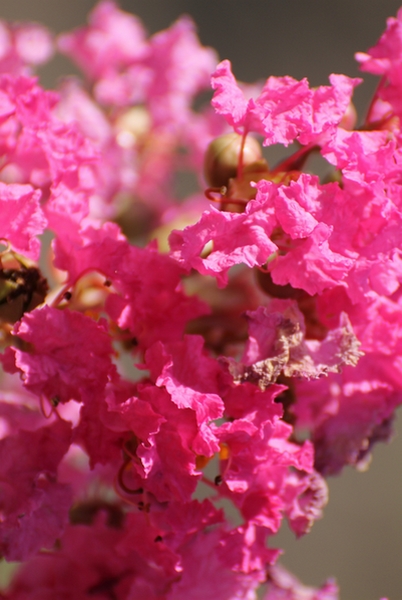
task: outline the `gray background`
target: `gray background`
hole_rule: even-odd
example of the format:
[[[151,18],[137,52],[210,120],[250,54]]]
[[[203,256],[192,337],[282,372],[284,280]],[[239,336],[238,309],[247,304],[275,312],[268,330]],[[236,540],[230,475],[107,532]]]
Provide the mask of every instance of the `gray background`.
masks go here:
[[[119,5],[141,17],[150,33],[166,27],[182,13],[191,14],[197,23],[202,44],[215,47],[221,58],[229,58],[238,79],[251,81],[271,75],[289,75],[299,78],[307,76],[312,85],[325,84],[329,73],[333,72],[356,76],[358,72],[353,56],[355,51],[363,51],[375,43],[385,26],[386,17],[395,15],[401,0],[136,0],[124,0]],[[342,476],[330,480],[330,501],[323,520],[317,523],[310,534],[296,543],[287,531],[280,532],[278,546],[285,545],[287,551],[282,561],[308,584],[318,584],[333,574],[341,585],[341,600],[378,600],[382,596],[388,596],[390,600],[402,600],[402,434],[390,444],[375,448],[373,462],[368,472],[360,473],[347,469]],[[43,22],[58,32],[83,24],[87,12],[96,4],[91,0],[0,0],[0,17],[12,20],[34,20]],[[376,80],[367,75],[365,84],[357,89],[355,97],[358,110],[362,114],[368,105]],[[68,60],[58,59],[43,73],[45,83],[50,86],[57,76],[69,71]]]

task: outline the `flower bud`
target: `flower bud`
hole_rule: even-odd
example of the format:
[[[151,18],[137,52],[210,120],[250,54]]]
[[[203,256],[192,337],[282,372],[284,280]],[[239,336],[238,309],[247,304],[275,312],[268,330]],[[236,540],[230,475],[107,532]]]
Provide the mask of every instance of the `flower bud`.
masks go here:
[[[218,137],[211,142],[206,150],[204,162],[204,175],[208,185],[216,187],[226,186],[230,178],[236,177],[239,163],[241,159],[243,166],[250,165],[261,160],[262,156],[261,147],[257,140],[251,137],[246,138],[243,149],[242,156],[240,156],[243,137],[236,133],[229,133]]]

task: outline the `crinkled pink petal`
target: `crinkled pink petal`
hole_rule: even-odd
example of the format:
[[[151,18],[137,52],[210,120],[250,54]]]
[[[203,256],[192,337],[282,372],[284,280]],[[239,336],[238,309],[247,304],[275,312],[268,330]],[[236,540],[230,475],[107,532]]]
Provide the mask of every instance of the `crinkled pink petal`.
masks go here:
[[[268,219],[264,221],[258,213],[252,213],[250,207],[250,214],[245,213],[239,214],[218,211],[213,209],[205,212],[197,224],[187,227],[182,231],[173,231],[168,238],[172,251],[172,256],[186,269],[194,268],[202,274],[216,276],[219,285],[223,287],[227,282],[227,273],[231,266],[243,263],[250,267],[263,264],[267,259],[278,248],[268,237],[272,229],[272,225]],[[201,257],[204,249],[209,242],[213,242],[212,250],[206,249],[206,258]]]
[[[393,64],[401,62],[402,50],[402,9],[398,10],[397,17],[391,17],[387,19],[387,28],[380,38],[376,45],[370,48],[366,53],[358,52],[355,56],[361,66],[361,70],[372,73],[376,75],[382,75],[389,72]]]
[[[1,485],[2,489],[1,502],[2,522],[0,528],[0,541],[1,553],[8,560],[25,560],[43,547],[52,546],[56,539],[62,532],[68,521],[68,512],[71,502],[71,493],[68,485],[58,483],[56,479],[57,466],[69,447],[71,440],[71,424],[58,419],[52,425],[33,431],[21,431],[17,434],[0,440]]]
[[[312,96],[307,79],[299,81],[287,76],[285,77],[270,77],[267,81],[258,100],[259,113],[264,127],[264,145],[270,145],[278,143],[288,146],[304,129],[310,130],[313,117]]]
[[[0,89],[9,97],[10,101],[14,103],[16,110],[16,116],[24,127],[31,127],[34,129],[39,129],[48,125],[51,120],[51,112],[58,100],[58,96],[57,92],[44,90],[38,85],[36,79],[22,76],[17,77],[5,74],[0,76]]]
[[[253,598],[256,588],[264,576],[266,561],[273,562],[277,555],[277,551],[264,548],[265,533],[261,531],[255,532],[252,527],[240,527],[231,532],[222,526],[223,516],[222,512],[215,509],[207,499],[202,502],[194,501],[184,504],[172,503],[166,511],[157,513],[156,518],[163,535],[164,542],[180,557],[179,576],[167,596],[168,600],[184,599],[190,596],[197,600],[202,600],[213,595],[222,600],[229,598]]]
[[[279,285],[285,285],[289,283],[295,288],[304,289],[308,294],[313,295],[319,293],[328,288],[334,287],[344,280],[347,274],[352,267],[354,261],[336,252],[332,251],[328,240],[332,232],[331,228],[323,223],[319,223],[309,238],[302,240],[284,256],[280,256],[269,266],[273,281]]]
[[[97,184],[95,165],[98,159],[98,154],[94,145],[79,132],[75,124],[64,125],[55,116],[53,112],[58,99],[56,94],[42,90],[32,78],[4,76],[0,76],[0,90],[15,107],[14,111],[0,129],[0,148],[8,157],[4,168],[5,176],[43,189],[44,210],[54,231],[58,231],[58,222],[63,216],[80,222],[89,213],[89,200]],[[5,117],[8,111],[5,105]]]
[[[38,260],[40,251],[40,240],[36,237],[44,232],[47,222],[39,203],[41,195],[40,190],[34,190],[30,185],[6,184],[0,182],[0,209],[1,213],[0,230],[0,237],[9,241],[13,249],[18,252],[31,259]]]
[[[178,557],[163,544],[154,542],[158,535],[158,530],[150,525],[143,514],[127,514],[127,526],[110,526],[107,522],[107,502],[105,510],[99,510],[91,523],[79,523],[69,525],[58,546],[53,552],[39,555],[29,562],[22,566],[12,584],[11,597],[21,599],[28,596],[34,600],[68,597],[80,600],[93,596],[109,595],[109,591],[117,598],[127,597],[127,592],[134,598],[157,600],[164,597],[171,584],[178,577],[175,569]]]
[[[354,87],[362,80],[353,79],[340,75],[330,75],[331,86],[321,86],[315,90],[311,90],[306,79],[299,81],[295,80],[290,77],[270,77],[267,81],[260,96],[257,101],[260,116],[264,125],[265,137],[264,144],[269,145],[280,142],[286,146],[296,138],[303,144],[314,143],[321,134],[339,124],[350,102]]]
[[[89,25],[78,29],[71,33],[60,36],[58,44],[61,51],[74,59],[90,79],[97,79],[112,69],[119,69],[142,56],[146,50],[145,41],[145,32],[141,23],[136,17],[119,9],[114,2],[103,0],[94,8],[89,18]]]
[[[84,398],[84,403],[80,410],[80,419],[78,424],[74,429],[74,436],[73,441],[84,449],[90,460],[90,466],[92,470],[98,464],[118,464],[121,459],[122,447],[124,438],[121,432],[116,431],[109,426],[110,422],[110,414],[103,395],[99,394],[100,395]]]
[[[216,428],[216,434],[228,452],[228,458],[222,459],[220,469],[222,481],[221,494],[230,498],[240,510],[246,521],[268,529],[272,533],[278,531],[285,511],[290,510],[298,495],[304,493],[310,485],[302,483],[297,487],[292,479],[293,467],[300,471],[300,480],[312,473],[313,459],[313,446],[308,442],[300,446],[288,441],[293,428],[278,418],[281,413],[275,412],[275,405],[281,397],[274,402],[274,398],[282,391],[280,386],[274,386],[274,389],[251,396],[252,403],[247,410],[247,395],[244,402],[245,406],[243,417],[228,421]],[[311,522],[308,512],[311,506],[310,516],[320,514],[317,502],[315,512],[310,504],[306,501],[304,517],[300,514],[299,528]],[[270,399],[268,407],[257,411],[255,402],[257,398],[261,401],[267,392]],[[245,392],[250,396],[249,384],[243,384]]]
[[[264,145],[281,143],[287,146],[296,139],[303,144],[315,143],[324,132],[336,127],[340,122],[350,102],[354,87],[362,80],[352,79],[342,75],[330,75],[331,86],[322,86],[314,90],[310,89],[307,79],[298,81],[290,77],[269,77],[256,99],[247,100],[232,74],[230,62],[226,60],[219,64],[212,78],[212,86],[215,92],[212,104],[217,112],[225,117],[229,124],[239,133],[254,131],[264,135]]]
[[[304,238],[310,236],[318,224],[318,222],[310,212],[304,208],[302,202],[300,201],[301,189],[299,182],[292,182],[290,186],[283,186],[279,187],[275,201],[275,211],[278,221],[286,233],[290,235],[292,239]],[[316,190],[308,190],[310,193]]]
[[[252,598],[262,578],[260,573],[247,576],[236,572],[230,568],[225,566],[222,560],[217,555],[217,549],[220,548],[221,537],[217,531],[211,531],[208,536],[199,536],[182,547],[183,557],[183,572],[179,582],[174,585],[171,592],[167,595],[167,600],[186,600],[191,596],[195,600],[202,600],[213,597],[217,600],[226,600],[230,598]]]
[[[314,471],[308,474],[295,471],[287,478],[286,485],[285,503],[286,503],[285,513],[292,531],[299,537],[309,532],[314,522],[322,517],[323,509],[326,505],[328,501],[328,489],[325,480],[318,473]]]
[[[208,423],[221,417],[223,413],[223,401],[219,395],[218,380],[221,370],[217,362],[207,356],[203,350],[204,342],[202,336],[186,336],[183,341],[163,347],[160,343],[155,344],[146,352],[146,362],[151,372],[152,378],[156,380],[156,385],[160,387],[164,386],[171,395],[173,402],[181,409],[190,409],[195,412],[197,421],[200,428],[200,435],[195,450],[200,454],[210,456],[219,449],[215,436],[209,428],[205,427]]]
[[[184,293],[181,282],[182,268],[170,256],[160,254],[152,245],[146,248],[129,247],[129,254],[121,265],[121,271],[114,265],[114,272],[109,276],[117,293],[109,295],[106,304],[106,309],[108,313],[119,325],[123,329],[128,329],[137,340],[140,346],[147,348],[157,341],[172,342],[181,338],[189,320],[209,313],[209,307],[195,296],[189,297]]]
[[[324,146],[322,150],[323,156],[332,164],[341,169],[343,173],[350,177],[349,173],[356,172],[360,174],[360,178],[372,183],[373,179],[373,174],[377,179],[379,175],[383,176],[388,169],[384,169],[384,160],[386,165],[391,167],[392,156],[394,152],[394,147],[386,144],[388,135],[387,131],[349,131],[339,128],[336,133]]]
[[[252,99],[247,100],[231,71],[231,63],[227,60],[223,60],[217,67],[211,78],[211,83],[212,87],[215,91],[214,96],[211,102],[217,113],[225,117],[228,123],[239,133],[246,133],[250,131],[254,131],[262,133],[262,126],[254,116],[253,111],[255,104]]]
[[[96,271],[105,276],[113,286],[113,292],[107,298],[106,307],[108,314],[116,321],[122,329],[129,329],[140,345],[149,346],[158,340],[171,341],[180,338],[189,319],[198,317],[208,311],[207,306],[195,297],[187,297],[181,289],[181,267],[169,257],[161,254],[152,246],[145,248],[130,246],[116,224],[106,223],[99,229],[88,227],[66,227],[54,242],[55,266],[68,272],[68,279],[73,284],[79,277],[87,272]]]
[[[139,390],[142,401],[149,403],[153,411],[162,417],[163,421],[157,431],[150,433],[147,439],[141,437],[141,443],[138,447],[137,454],[140,460],[140,466],[133,464],[142,479],[143,487],[148,489],[163,501],[174,498],[182,502],[189,500],[196,487],[200,474],[196,467],[195,461],[196,457],[195,448],[199,429],[194,412],[180,409],[172,400],[166,390],[152,386],[146,385]],[[136,426],[135,431],[139,431]]]
[[[223,537],[219,553],[223,561],[234,570],[239,573],[252,574],[257,578],[259,573],[263,573],[266,569],[267,565],[271,565],[275,563],[280,553],[280,550],[272,549],[267,547],[267,531],[264,529],[251,524],[242,525],[230,531]]]
[[[400,253],[397,252],[390,258],[382,256],[371,266],[369,276],[371,286],[376,293],[383,296],[390,296],[398,289],[402,279],[402,265]]]
[[[144,62],[150,73],[149,81],[146,87],[147,102],[155,126],[163,125],[168,128],[173,122],[185,124],[192,100],[196,94],[207,87],[210,75],[216,64],[217,58],[215,52],[210,48],[202,47],[197,38],[193,21],[188,17],[181,17],[170,28],[155,35],[149,41],[149,53]]]
[[[15,327],[14,334],[31,345],[31,349],[26,352],[15,348],[16,365],[24,376],[24,386],[38,396],[43,395],[49,399],[54,399],[58,402],[66,402],[72,399],[80,401],[87,395],[102,393],[109,378],[113,377],[115,368],[111,360],[112,348],[109,335],[103,321],[96,322],[80,313],[44,306],[24,315],[23,319]],[[46,337],[42,334],[46,330]]]
[[[123,265],[128,258],[130,250],[128,242],[121,232],[119,227],[113,223],[105,223],[99,230],[89,226],[81,228],[76,225],[70,227],[53,241],[53,245],[55,257],[54,263],[57,268],[67,272],[69,280],[73,282],[77,280],[79,276],[89,271],[98,271],[109,278],[119,275],[119,270],[116,271],[116,265]]]
[[[240,386],[230,387],[223,397],[225,408],[225,415],[229,420],[248,419],[251,414],[253,423],[258,428],[262,423],[269,420],[273,422],[283,415],[283,410],[280,402],[275,402],[275,398],[287,388],[281,385],[273,384],[265,390],[260,390],[257,386],[245,383]]]
[[[180,434],[170,424],[161,425],[160,431],[155,435],[150,436],[147,442],[140,445],[136,451],[141,465],[134,465],[137,471],[144,481],[143,485],[161,502],[176,500],[180,502],[189,501],[196,488],[200,475],[196,469],[194,452],[183,445]]]
[[[353,79],[343,75],[331,74],[329,78],[331,86],[321,86],[313,90],[312,101],[312,116],[311,131],[302,131],[297,140],[303,144],[314,143],[319,135],[329,130],[333,136],[335,129],[341,121],[351,101],[354,89],[358,85],[363,81],[359,78]]]
[[[111,398],[108,399],[109,411],[109,420],[110,418],[110,412],[114,412],[120,415],[122,425],[124,424],[125,428],[132,431],[139,440],[146,442],[150,436],[158,433],[162,424],[166,422],[166,418],[155,411],[150,402],[136,397],[131,397],[125,401],[117,404],[111,402]]]

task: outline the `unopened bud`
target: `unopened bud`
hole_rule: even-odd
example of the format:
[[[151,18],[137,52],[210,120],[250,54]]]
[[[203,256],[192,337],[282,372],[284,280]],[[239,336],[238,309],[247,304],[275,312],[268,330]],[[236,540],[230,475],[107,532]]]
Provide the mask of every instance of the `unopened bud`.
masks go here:
[[[229,179],[236,177],[240,160],[243,166],[247,166],[261,160],[262,156],[261,147],[257,140],[249,136],[244,142],[243,151],[241,156],[243,137],[236,133],[229,133],[218,137],[211,142],[206,150],[204,162],[204,175],[208,185],[215,187],[220,187],[228,184]]]

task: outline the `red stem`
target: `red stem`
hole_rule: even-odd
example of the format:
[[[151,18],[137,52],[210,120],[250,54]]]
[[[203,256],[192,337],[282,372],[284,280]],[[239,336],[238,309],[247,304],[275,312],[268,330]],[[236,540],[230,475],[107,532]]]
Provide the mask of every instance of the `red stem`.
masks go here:
[[[309,144],[311,145],[304,146],[283,161],[272,170],[272,173],[275,174],[281,172],[285,172],[293,170],[300,170],[303,165],[307,159],[310,153],[320,148],[314,144]]]

